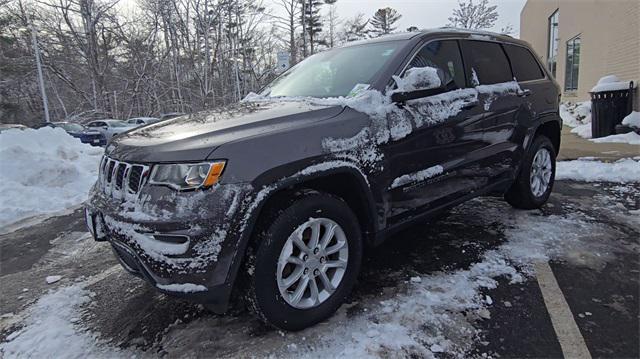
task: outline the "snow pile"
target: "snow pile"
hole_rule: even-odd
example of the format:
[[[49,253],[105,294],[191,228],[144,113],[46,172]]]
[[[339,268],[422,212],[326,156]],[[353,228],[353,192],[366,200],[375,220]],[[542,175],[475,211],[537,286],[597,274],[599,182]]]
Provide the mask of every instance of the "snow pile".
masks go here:
[[[592,128],[590,123],[587,124],[582,125],[572,128],[571,132],[579,136],[580,137],[587,139],[591,139],[592,137]]]
[[[591,90],[591,92],[602,92],[611,91],[624,90],[629,89],[630,85],[630,81],[621,81],[617,76],[613,75],[609,75],[601,78],[595,86]]]
[[[112,358],[124,356],[123,352],[99,344],[94,333],[78,329],[74,323],[79,321],[82,314],[78,309],[89,302],[91,293],[79,285],[72,285],[44,295],[29,309],[29,314],[24,327],[9,335],[6,342],[0,344],[0,350],[9,358]]]
[[[28,217],[56,212],[78,205],[87,199],[89,189],[96,180],[99,162],[103,153],[103,149],[84,144],[66,133],[63,129],[45,127],[37,130],[29,129],[22,131],[7,131],[0,134],[0,209],[0,227]]]
[[[604,137],[589,140],[596,143],[624,143],[634,145],[640,145],[640,135],[633,131],[628,133],[620,134],[615,134]]]
[[[622,124],[628,127],[635,129],[636,131],[640,130],[640,112],[636,111],[633,111],[632,113],[628,115],[623,119]]]
[[[591,101],[585,101],[576,103],[568,102],[560,104],[560,115],[563,121],[563,124],[573,128],[587,124],[591,124]]]
[[[612,163],[606,163],[589,159],[581,159],[570,161],[561,161],[557,163],[556,170],[556,179],[560,180],[564,179],[591,182],[597,182],[601,181],[608,182],[618,182],[622,183],[633,182],[640,182],[640,159],[630,159],[622,159]]]
[[[640,144],[640,136],[636,133],[632,132],[624,134],[615,134],[600,138],[592,139],[591,116],[591,100],[574,104],[570,102],[561,104],[560,107],[560,115],[565,126],[573,127],[570,132],[596,143],[622,143],[635,145]],[[640,112],[633,112],[624,119],[622,123],[627,126],[638,129],[640,129]]]

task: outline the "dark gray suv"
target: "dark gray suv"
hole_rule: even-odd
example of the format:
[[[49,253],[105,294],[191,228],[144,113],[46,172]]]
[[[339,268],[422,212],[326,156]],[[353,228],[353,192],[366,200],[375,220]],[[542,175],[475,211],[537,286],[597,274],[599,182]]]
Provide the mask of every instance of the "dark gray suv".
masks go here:
[[[92,190],[86,210],[87,225],[97,241],[107,241],[126,270],[142,278],[162,292],[199,302],[216,312],[225,312],[231,299],[243,299],[258,316],[275,327],[296,331],[326,319],[342,304],[356,282],[365,246],[375,245],[412,223],[423,221],[454,205],[483,194],[501,194],[516,208],[537,209],[547,201],[554,183],[555,159],[560,146],[559,88],[526,43],[506,36],[449,29],[439,29],[388,36],[318,53],[293,67],[256,95],[252,94],[239,104],[148,125],[114,138],[101,162],[99,179]]]

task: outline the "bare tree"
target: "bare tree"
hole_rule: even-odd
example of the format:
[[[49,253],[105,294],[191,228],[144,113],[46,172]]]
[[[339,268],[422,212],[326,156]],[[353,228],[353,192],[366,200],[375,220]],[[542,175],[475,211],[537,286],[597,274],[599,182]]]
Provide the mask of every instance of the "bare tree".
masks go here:
[[[458,8],[454,9],[451,17],[449,17],[449,26],[470,29],[484,29],[492,27],[498,19],[497,6],[495,5],[489,5],[489,0],[468,0],[468,2],[459,1]]]
[[[279,0],[278,4],[285,12],[285,16],[274,16],[275,20],[275,25],[279,28],[285,31],[288,36],[287,40],[290,56],[290,64],[292,65],[297,63],[298,48],[296,35],[300,27],[298,19],[301,15],[301,4],[299,0]]]
[[[508,24],[507,25],[501,28],[500,33],[506,35],[512,35],[514,32],[515,31],[513,25],[509,24]]]
[[[371,30],[367,28],[369,24],[369,20],[365,18],[365,14],[360,13],[350,19],[347,19],[344,24],[343,32],[342,36],[345,42],[348,42],[366,39],[370,36]]]
[[[385,35],[390,33],[396,30],[396,26],[395,28],[394,25],[402,16],[394,9],[389,7],[385,7],[387,8],[378,9],[370,21],[371,26],[374,28],[373,32],[379,36]]]

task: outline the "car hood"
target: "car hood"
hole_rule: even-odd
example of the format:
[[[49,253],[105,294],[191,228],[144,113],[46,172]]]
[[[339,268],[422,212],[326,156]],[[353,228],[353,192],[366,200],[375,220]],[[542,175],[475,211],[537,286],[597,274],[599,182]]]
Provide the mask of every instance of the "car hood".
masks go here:
[[[225,143],[284,129],[297,125],[297,123],[331,118],[341,113],[343,109],[341,106],[326,106],[313,104],[303,101],[261,101],[259,102],[243,102],[211,110],[183,116],[138,128],[116,137],[107,148],[106,152],[110,157],[132,162],[157,162],[200,161],[205,159],[219,146]]]

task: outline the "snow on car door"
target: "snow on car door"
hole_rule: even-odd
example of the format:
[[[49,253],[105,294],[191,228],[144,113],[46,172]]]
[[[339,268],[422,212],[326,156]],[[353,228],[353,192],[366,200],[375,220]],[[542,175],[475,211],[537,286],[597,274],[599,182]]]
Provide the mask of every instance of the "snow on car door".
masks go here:
[[[432,96],[406,102],[402,114],[411,119],[415,129],[403,139],[394,141],[383,147],[389,166],[389,183],[387,190],[389,201],[388,219],[391,224],[404,220],[422,212],[448,203],[485,184],[486,180],[477,169],[477,160],[467,155],[482,148],[483,120],[483,112],[477,101],[477,90],[467,87],[459,48],[456,40],[431,41],[423,46],[410,63],[410,67],[437,67],[442,83],[448,91]]]

